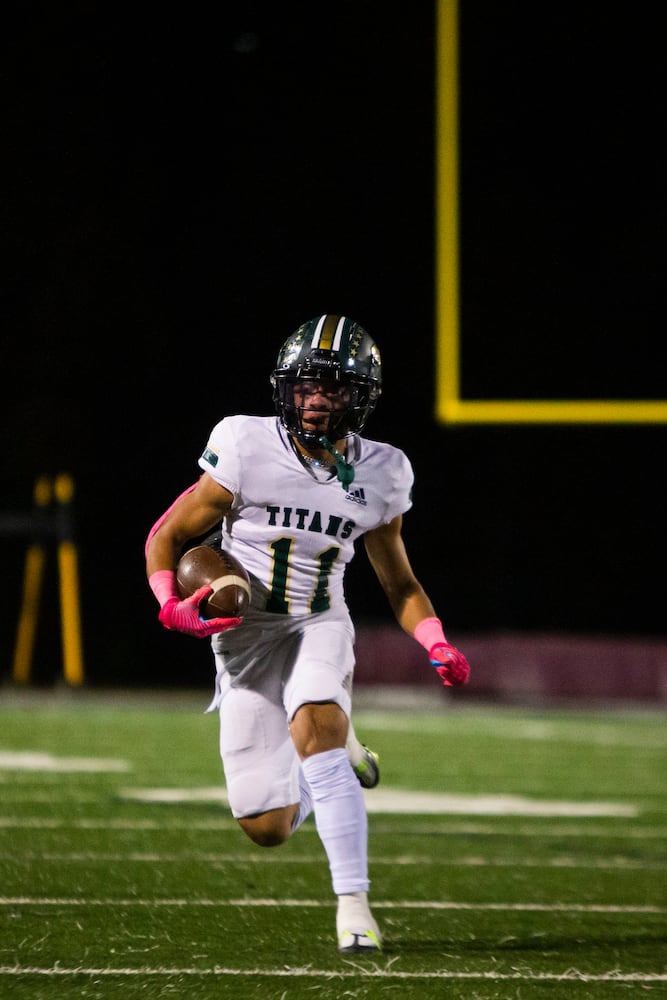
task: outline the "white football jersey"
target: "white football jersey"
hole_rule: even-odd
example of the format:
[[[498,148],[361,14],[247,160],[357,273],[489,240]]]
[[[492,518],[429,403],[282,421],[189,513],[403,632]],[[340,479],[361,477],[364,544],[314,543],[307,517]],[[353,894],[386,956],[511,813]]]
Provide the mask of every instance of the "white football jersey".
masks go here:
[[[347,489],[334,474],[305,465],[297,456],[290,437],[277,418],[238,415],[225,418],[214,427],[198,465],[234,496],[232,507],[223,524],[222,547],[237,557],[252,577],[253,607],[266,611],[296,615],[322,611],[345,602],[343,585],[345,568],[353,557],[355,543],[365,532],[390,521],[410,508],[414,472],[404,452],[390,445],[355,436],[347,439],[347,460],[353,464],[354,480]]]

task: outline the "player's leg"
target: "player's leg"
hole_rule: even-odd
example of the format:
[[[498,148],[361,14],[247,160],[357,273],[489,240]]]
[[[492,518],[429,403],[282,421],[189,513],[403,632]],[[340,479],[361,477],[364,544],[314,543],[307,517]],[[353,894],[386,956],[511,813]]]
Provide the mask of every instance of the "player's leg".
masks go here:
[[[338,621],[321,620],[311,628],[306,626],[292,673],[285,685],[284,697],[293,740],[302,761],[302,770],[311,792],[317,830],[328,858],[333,888],[339,899],[337,922],[338,944],[341,951],[376,951],[380,949],[380,933],[368,907],[368,825],[362,790],[350,765],[345,748],[350,710],[350,686],[353,663],[352,632]]]
[[[229,688],[220,702],[220,750],[231,811],[246,834],[259,846],[277,846],[289,838],[299,812],[300,797],[299,780],[300,764],[287,728],[284,708],[274,703],[261,693],[243,688]]]
[[[286,841],[290,837],[293,830],[295,818],[298,811],[298,805],[282,807],[252,816],[238,818],[239,825],[251,840],[259,846],[266,847],[278,846]]]
[[[208,711],[218,710],[220,718],[220,749],[231,811],[247,835],[261,846],[273,846],[284,842],[312,810],[309,792],[301,774],[300,763],[289,734],[282,697],[283,675],[290,670],[296,642],[286,615],[284,619],[266,629],[262,621],[245,622],[243,628],[213,636],[212,645],[216,667],[215,695]]]

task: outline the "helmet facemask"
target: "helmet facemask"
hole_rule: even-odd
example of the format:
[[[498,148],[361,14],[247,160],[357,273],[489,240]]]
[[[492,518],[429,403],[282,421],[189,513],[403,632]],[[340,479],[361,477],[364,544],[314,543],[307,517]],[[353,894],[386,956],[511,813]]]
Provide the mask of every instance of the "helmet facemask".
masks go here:
[[[323,447],[321,437],[334,442],[361,431],[375,404],[370,398],[371,392],[369,386],[359,382],[353,377],[341,381],[330,378],[295,377],[287,375],[276,377],[274,381],[274,402],[285,427],[301,444],[310,449]]]

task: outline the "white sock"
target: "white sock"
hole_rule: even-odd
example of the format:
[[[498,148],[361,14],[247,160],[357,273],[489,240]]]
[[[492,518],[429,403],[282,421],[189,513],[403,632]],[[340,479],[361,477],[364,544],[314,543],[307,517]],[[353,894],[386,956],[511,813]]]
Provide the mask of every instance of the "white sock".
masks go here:
[[[299,777],[300,799],[299,809],[292,823],[292,832],[296,831],[308,817],[311,813],[313,809],[312,797],[309,785],[303,773],[302,767],[299,768]]]
[[[350,719],[346,744],[346,751],[349,761],[353,768],[364,762],[364,749],[357,737],[353,726]]]
[[[313,755],[302,762],[302,771],[310,787],[317,830],[328,858],[334,892],[338,895],[367,891],[369,886],[367,844],[368,828],[366,811],[362,790],[350,766],[345,749],[341,748]]]

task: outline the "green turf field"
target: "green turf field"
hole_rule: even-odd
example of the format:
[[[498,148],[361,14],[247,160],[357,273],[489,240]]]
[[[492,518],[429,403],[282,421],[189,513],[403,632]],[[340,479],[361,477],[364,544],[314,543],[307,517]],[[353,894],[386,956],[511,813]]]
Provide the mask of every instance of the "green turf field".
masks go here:
[[[264,851],[247,841],[227,814],[217,754],[217,718],[203,714],[207,694],[178,694],[155,703],[141,694],[39,693],[0,693],[0,1000],[204,998],[315,1000],[550,998],[557,1000],[667,994],[667,715],[648,710],[576,711],[440,704],[431,712],[360,711],[355,718],[358,735],[381,753],[382,784],[368,793],[372,903],[385,937],[385,951],[373,959],[341,957],[335,950],[334,907],[326,861],[311,819],[286,846]]]

